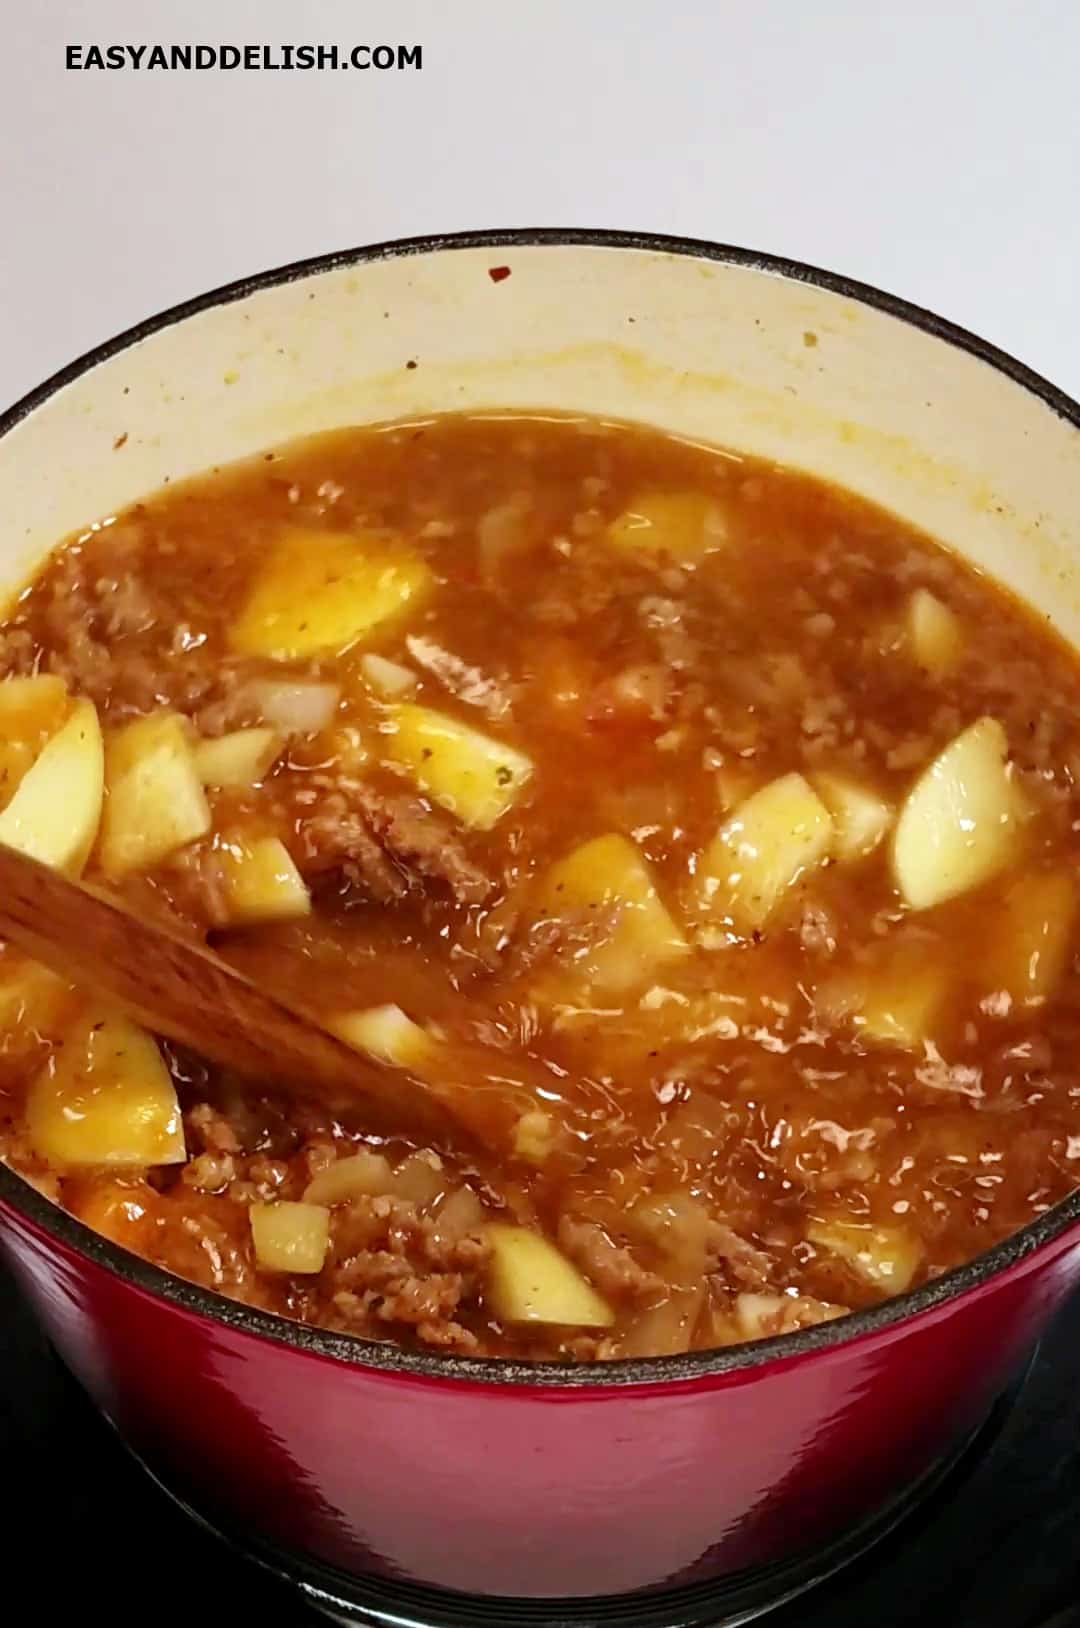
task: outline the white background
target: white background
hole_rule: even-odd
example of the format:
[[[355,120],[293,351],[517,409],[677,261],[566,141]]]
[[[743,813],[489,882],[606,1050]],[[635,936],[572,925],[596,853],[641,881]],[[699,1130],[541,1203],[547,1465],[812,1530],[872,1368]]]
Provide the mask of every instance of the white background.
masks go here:
[[[164,305],[249,272],[318,252],[401,235],[490,225],[575,224],[659,229],[765,248],[847,272],[919,301],[992,339],[1080,395],[1080,0],[530,0],[40,0],[0,0],[0,405],[8,402],[81,351]],[[63,66],[67,43],[421,43],[421,73],[72,73]]]

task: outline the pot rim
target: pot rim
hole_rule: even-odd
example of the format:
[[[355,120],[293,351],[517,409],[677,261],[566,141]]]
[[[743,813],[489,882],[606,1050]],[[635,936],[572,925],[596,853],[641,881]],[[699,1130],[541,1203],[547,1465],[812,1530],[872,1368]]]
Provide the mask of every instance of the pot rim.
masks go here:
[[[0,1161],[0,1204],[22,1214],[31,1225],[137,1290],[218,1324],[337,1362],[422,1379],[563,1390],[671,1384],[733,1374],[835,1348],[933,1310],[1015,1266],[1080,1222],[1080,1189],[989,1250],[916,1289],[838,1319],[781,1336],[686,1354],[564,1365],[419,1352],[341,1332],[308,1326],[240,1303],[185,1280],[95,1233]],[[229,283],[155,314],[97,346],[38,385],[0,415],[1,438],[69,383],[138,342],[200,313],[267,289],[361,264],[460,249],[600,248],[666,254],[734,266],[811,285],[870,307],[965,352],[999,371],[1080,431],[1080,404],[1013,356],[950,321],[871,285],[786,257],[688,237],[617,230],[544,227],[466,231],[397,239],[307,258]]]

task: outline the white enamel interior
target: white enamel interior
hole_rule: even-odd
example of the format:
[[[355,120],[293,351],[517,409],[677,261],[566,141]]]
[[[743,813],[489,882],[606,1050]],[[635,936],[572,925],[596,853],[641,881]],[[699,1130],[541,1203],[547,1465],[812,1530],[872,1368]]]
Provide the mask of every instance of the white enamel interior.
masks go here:
[[[1040,607],[1070,639],[1080,643],[1080,432],[1035,395],[977,357],[858,300],[768,271],[638,247],[534,245],[493,248],[444,248],[321,271],[203,310],[116,352],[46,400],[0,440],[0,585],[16,587],[58,539],[179,478],[321,429],[455,409],[545,408],[624,417],[812,470],[877,500],[963,552]],[[511,276],[493,282],[489,269],[509,265]]]

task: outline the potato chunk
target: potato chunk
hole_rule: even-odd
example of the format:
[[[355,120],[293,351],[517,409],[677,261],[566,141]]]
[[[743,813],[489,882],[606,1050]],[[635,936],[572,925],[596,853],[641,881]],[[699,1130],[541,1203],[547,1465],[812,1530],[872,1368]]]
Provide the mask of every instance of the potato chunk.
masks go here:
[[[488,1300],[494,1315],[509,1322],[549,1324],[584,1327],[609,1327],[615,1319],[612,1310],[577,1270],[544,1236],[527,1228],[493,1222],[484,1229],[491,1248],[488,1282]]]
[[[280,1201],[271,1203],[254,1203],[248,1208],[256,1261],[259,1267],[265,1270],[314,1276],[322,1270],[329,1245],[329,1213],[326,1208],[309,1202]]]
[[[730,921],[737,930],[747,932],[765,925],[792,886],[827,857],[833,833],[833,820],[826,806],[801,774],[791,773],[774,780],[748,798],[723,825],[703,855],[700,871],[701,899],[710,915]]]
[[[25,1110],[29,1138],[38,1155],[59,1167],[114,1166],[136,1167],[180,1163],[186,1158],[182,1119],[173,1084],[155,1041],[148,1033],[123,1016],[94,1014],[83,1019],[65,1038],[64,1043],[31,1085]]]
[[[111,879],[149,868],[170,854],[205,835],[211,828],[211,815],[193,754],[188,722],[173,712],[161,712],[123,726],[110,737],[105,753],[107,793],[99,855],[102,868]]]
[[[68,693],[64,681],[56,675],[43,674],[32,676],[8,678],[0,683],[0,805],[10,800],[21,780],[48,740],[61,726],[68,710]]]
[[[808,1239],[818,1247],[840,1258],[868,1284],[888,1294],[899,1294],[911,1285],[922,1259],[922,1247],[918,1239],[902,1228],[837,1221],[811,1221],[806,1230]]]
[[[291,919],[311,914],[311,899],[308,889],[283,843],[276,837],[267,836],[248,841],[231,841],[224,846],[219,855],[230,923],[244,925]]]
[[[983,717],[955,738],[919,777],[903,804],[893,836],[892,871],[902,898],[914,910],[928,909],[981,884],[1005,867],[1016,855],[1025,805],[1007,762],[1008,746],[1003,727],[992,717]]]
[[[864,1040],[921,1052],[926,1041],[932,1039],[950,987],[949,976],[939,957],[922,945],[902,945],[885,952],[876,962],[844,972],[818,989],[817,1009],[832,1022],[849,1022],[855,1033]]]
[[[893,811],[889,803],[870,787],[841,773],[824,771],[813,776],[813,787],[832,817],[832,853],[842,862],[857,861],[872,852],[885,836],[893,817]]]
[[[56,1035],[75,997],[74,987],[40,963],[19,957],[9,949],[0,958],[0,1033],[3,1037],[3,1053],[11,1056],[21,1042],[32,1048],[40,1035]]]
[[[651,553],[665,553],[677,558],[691,558],[711,552],[724,546],[728,534],[723,514],[715,500],[700,492],[669,492],[655,491],[643,493],[633,499],[627,509],[608,524],[607,535],[609,541],[622,548]]]
[[[318,652],[339,653],[417,605],[432,585],[432,576],[424,562],[377,534],[331,533],[315,529],[289,528],[279,537],[230,631],[231,648],[241,653],[292,661]]]
[[[1077,912],[1077,888],[1072,876],[1063,872],[1044,871],[1019,876],[1006,890],[999,906],[987,912],[986,931],[988,941],[980,969],[980,983],[994,995],[1007,997],[1000,1015],[1016,1008],[1041,1005],[1051,998],[1064,971]]]
[[[575,928],[595,920],[595,942],[573,958],[574,974],[597,988],[616,994],[648,978],[659,966],[688,952],[687,942],[660,899],[647,864],[635,845],[624,835],[613,833],[585,842],[549,869],[541,884],[537,899],[538,908],[553,919],[565,919]]]
[[[0,682],[0,734],[4,737],[42,734],[47,737],[59,727],[67,710],[68,692],[64,679],[57,675],[45,673],[19,677],[8,677]]]
[[[0,841],[75,878],[81,874],[97,835],[101,815],[104,784],[104,758],[101,732],[94,704],[82,698],[74,703],[69,718],[45,746],[23,777],[12,799],[0,815]]]
[[[327,1025],[345,1043],[365,1052],[381,1061],[412,1070],[418,1070],[432,1061],[437,1051],[438,1043],[427,1031],[413,1021],[395,1004],[390,1004],[339,1015]]]
[[[534,768],[526,755],[440,711],[408,702],[388,710],[393,731],[385,740],[390,757],[406,768],[421,790],[467,825],[480,830],[489,830],[518,799]]]
[[[265,727],[254,727],[234,731],[215,739],[202,740],[194,747],[194,761],[200,779],[204,785],[220,788],[253,786],[264,778],[280,754],[284,741],[280,731]]]
[[[945,677],[957,663],[962,650],[962,632],[958,618],[950,608],[925,588],[919,588],[912,593],[907,604],[906,629],[909,647],[917,665],[933,678]]]

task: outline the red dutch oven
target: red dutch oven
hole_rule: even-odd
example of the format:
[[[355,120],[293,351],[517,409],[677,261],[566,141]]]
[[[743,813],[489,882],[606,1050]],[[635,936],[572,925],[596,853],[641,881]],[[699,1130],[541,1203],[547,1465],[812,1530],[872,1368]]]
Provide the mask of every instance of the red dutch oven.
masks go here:
[[[565,1368],[419,1355],[293,1324],[191,1286],[98,1237],[0,1165],[0,1237],[12,1267],[60,1355],[143,1461],[179,1499],[250,1548],[347,1599],[350,1581],[372,1576],[521,1602],[717,1584],[733,1602],[746,1579],[768,1576],[773,1598],[828,1570],[851,1544],[878,1533],[973,1435],[1080,1274],[1080,1193],[964,1267],[876,1308],[789,1336],[695,1355]],[[318,429],[457,408],[559,409],[630,418],[816,471],[880,502],[939,537],[1043,609],[1068,638],[1080,641],[1080,407],[991,346],[891,297],[804,266],[703,243],[580,232],[505,232],[390,244],[291,267],[194,301],[123,335],[49,382],[0,420],[0,500],[8,520],[0,567],[13,587],[62,535],[174,479]]]

